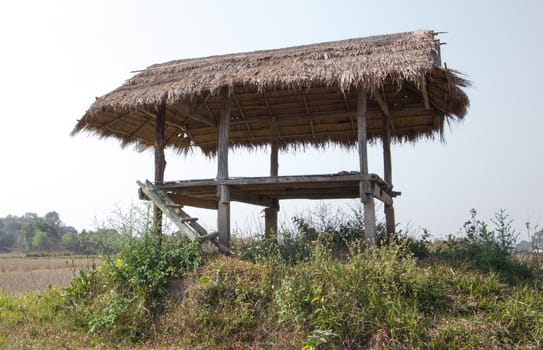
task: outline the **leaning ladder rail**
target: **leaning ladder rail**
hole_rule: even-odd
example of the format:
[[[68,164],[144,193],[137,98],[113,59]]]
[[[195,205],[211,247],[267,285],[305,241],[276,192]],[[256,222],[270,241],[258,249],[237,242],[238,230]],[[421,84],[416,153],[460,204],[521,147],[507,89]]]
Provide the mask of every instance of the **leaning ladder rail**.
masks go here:
[[[179,230],[181,234],[192,240],[197,240],[201,242],[203,250],[208,253],[213,253],[214,250],[209,243],[213,243],[221,253],[226,254],[230,253],[229,249],[218,241],[218,232],[208,234],[204,228],[196,222],[197,218],[191,217],[188,213],[183,210],[181,205],[176,204],[165,192],[155,186],[150,182],[147,179],[145,183],[138,181],[136,182],[145,196],[155,204],[172,222]]]

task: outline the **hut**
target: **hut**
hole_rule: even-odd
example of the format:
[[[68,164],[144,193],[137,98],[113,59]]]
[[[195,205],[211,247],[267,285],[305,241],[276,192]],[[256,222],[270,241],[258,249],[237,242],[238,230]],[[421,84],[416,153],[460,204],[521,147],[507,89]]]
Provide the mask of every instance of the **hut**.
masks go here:
[[[137,150],[155,149],[155,183],[140,183],[143,196],[153,200],[168,216],[179,216],[181,225],[190,226],[193,233],[217,244],[227,252],[230,242],[230,201],[236,201],[265,206],[265,232],[276,231],[280,200],[298,198],[315,199],[360,198],[363,203],[366,237],[371,240],[375,235],[375,198],[384,203],[387,232],[395,231],[393,198],[400,193],[393,190],[390,144],[394,142],[414,142],[422,138],[442,138],[445,121],[463,119],[470,101],[462,89],[470,84],[459,73],[441,64],[440,43],[435,32],[428,30],[368,37],[271,50],[178,60],[153,65],[137,73],[117,89],[97,99],[77,123],[72,134],[85,131],[103,138],[115,137],[124,146],[133,145]],[[358,149],[359,163],[339,174],[319,175],[280,176],[278,170],[278,151],[296,147],[323,146],[334,144]],[[206,155],[219,157],[216,178],[164,182],[165,148],[170,148],[182,154],[196,147]],[[233,178],[228,173],[228,151],[233,148],[263,147],[270,148],[270,176]],[[180,208],[185,205],[218,210],[218,232],[210,235]],[[368,171],[367,142],[381,140],[383,147],[384,179]]]

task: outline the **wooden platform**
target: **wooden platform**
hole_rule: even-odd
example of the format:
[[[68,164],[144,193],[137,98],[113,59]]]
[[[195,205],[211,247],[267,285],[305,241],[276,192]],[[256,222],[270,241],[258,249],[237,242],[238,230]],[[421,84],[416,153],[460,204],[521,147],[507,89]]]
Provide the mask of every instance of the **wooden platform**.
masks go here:
[[[166,192],[173,201],[178,204],[211,209],[217,209],[219,200],[218,191],[218,185],[223,184],[228,186],[230,190],[230,200],[268,207],[273,207],[276,200],[295,199],[325,199],[360,198],[360,184],[367,181],[371,184],[373,196],[386,204],[392,205],[392,198],[401,193],[391,191],[389,186],[376,174],[362,175],[356,172],[343,172],[338,174],[320,175],[257,177],[230,177],[220,182],[216,179],[207,179],[166,182],[156,187]]]

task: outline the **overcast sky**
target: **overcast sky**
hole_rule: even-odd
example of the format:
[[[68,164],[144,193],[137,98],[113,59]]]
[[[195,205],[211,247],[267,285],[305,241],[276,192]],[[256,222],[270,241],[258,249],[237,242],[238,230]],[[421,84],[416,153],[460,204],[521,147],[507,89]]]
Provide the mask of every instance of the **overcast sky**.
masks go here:
[[[0,8],[1,68],[0,181],[0,217],[35,212],[42,215],[55,209],[64,222],[79,229],[93,227],[94,218],[103,219],[117,207],[125,208],[138,202],[136,180],[153,179],[153,152],[138,153],[131,148],[121,149],[118,142],[93,138],[83,134],[73,138],[69,134],[76,122],[95,99],[117,87],[132,75],[131,71],[169,60],[281,47],[430,28],[442,33],[442,62],[466,75],[474,84],[466,91],[472,102],[464,122],[450,125],[446,132],[446,144],[434,141],[394,145],[392,149],[394,186],[403,193],[395,202],[397,221],[414,232],[421,227],[428,228],[434,236],[455,235],[474,207],[486,221],[500,208],[505,208],[515,221],[515,228],[525,235],[525,222],[543,225],[541,138],[543,123],[540,108],[542,73],[540,66],[543,33],[541,1],[314,1],[168,1],[164,0],[22,1],[1,1]],[[356,153],[339,149],[317,150],[309,149],[304,153],[280,154],[280,174],[314,174],[359,169]],[[196,153],[184,159],[167,153],[166,179],[213,178],[216,174],[216,161]],[[266,175],[269,169],[266,151],[248,152],[236,151],[231,157],[230,174],[236,176]],[[233,208],[234,228],[256,227],[260,208],[236,204]],[[281,214],[282,219],[316,206],[314,201],[283,201]],[[369,171],[382,175],[382,148],[378,144],[370,147]],[[193,210],[209,229],[216,225],[213,211]],[[355,205],[354,201],[345,201],[342,205]]]

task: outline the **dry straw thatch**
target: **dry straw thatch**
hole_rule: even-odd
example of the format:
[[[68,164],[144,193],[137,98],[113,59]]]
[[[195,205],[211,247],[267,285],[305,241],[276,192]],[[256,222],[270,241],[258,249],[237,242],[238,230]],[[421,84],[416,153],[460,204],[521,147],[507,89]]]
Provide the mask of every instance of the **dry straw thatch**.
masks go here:
[[[74,128],[73,135],[84,130],[102,137],[116,137],[125,145],[135,145],[140,151],[154,145],[156,111],[162,106],[166,106],[166,146],[184,153],[197,146],[206,154],[213,155],[217,148],[217,127],[221,106],[219,90],[228,87],[231,104],[230,147],[251,147],[271,144],[274,129],[281,147],[304,145],[322,146],[331,143],[352,147],[357,142],[356,105],[358,88],[364,88],[368,93],[367,133],[370,141],[382,137],[384,110],[391,116],[392,136],[396,141],[414,141],[420,138],[441,135],[445,119],[462,119],[470,102],[462,89],[470,84],[457,73],[441,66],[440,45],[433,31],[411,32],[354,39],[288,48],[174,61],[153,65],[138,73],[115,90],[97,99]]]

